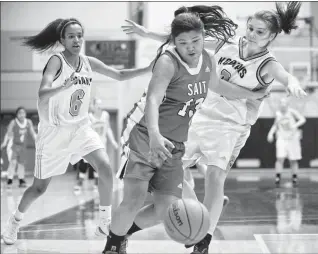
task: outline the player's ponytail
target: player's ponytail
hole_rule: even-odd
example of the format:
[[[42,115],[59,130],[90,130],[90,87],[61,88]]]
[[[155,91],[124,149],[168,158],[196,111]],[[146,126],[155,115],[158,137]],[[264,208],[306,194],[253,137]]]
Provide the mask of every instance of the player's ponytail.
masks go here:
[[[289,34],[290,33],[292,29],[297,29],[296,20],[301,6],[301,2],[288,2],[288,3],[285,10],[283,8],[282,4],[278,3],[276,3],[276,12],[279,22],[279,27],[280,31],[278,31],[279,34],[282,30],[283,31],[287,34]]]
[[[260,19],[266,23],[270,32],[275,34],[274,38],[280,33],[283,31],[287,34],[289,34],[290,33],[292,29],[296,29],[297,28],[296,24],[296,20],[301,6],[301,2],[288,2],[285,9],[281,3],[276,3],[276,10],[275,12],[271,11],[261,11],[257,12],[252,16],[248,18],[247,23],[252,18]]]
[[[83,30],[83,27],[80,22],[76,19],[72,18],[68,19],[57,19],[48,24],[41,32],[36,35],[27,37],[24,38],[23,45],[29,47],[33,50],[39,51],[42,52],[48,50],[48,49],[56,47],[60,41],[61,38],[64,38],[65,34],[65,31],[66,27],[72,24],[79,24],[82,28]]]
[[[213,6],[199,5],[188,7],[182,7],[175,11],[175,16],[185,11],[196,13],[200,18],[204,25],[205,35],[207,37],[211,37],[220,41],[224,41],[226,42],[231,38],[235,36],[235,31],[238,26],[230,18],[226,17],[226,15],[221,7],[216,5]]]

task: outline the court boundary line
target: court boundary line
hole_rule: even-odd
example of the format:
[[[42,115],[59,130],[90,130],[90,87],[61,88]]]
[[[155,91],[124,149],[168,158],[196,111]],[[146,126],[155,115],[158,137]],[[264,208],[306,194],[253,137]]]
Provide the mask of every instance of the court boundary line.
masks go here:
[[[271,254],[270,250],[268,249],[267,245],[262,237],[262,234],[253,234],[254,237],[257,243],[262,251],[263,254]]]

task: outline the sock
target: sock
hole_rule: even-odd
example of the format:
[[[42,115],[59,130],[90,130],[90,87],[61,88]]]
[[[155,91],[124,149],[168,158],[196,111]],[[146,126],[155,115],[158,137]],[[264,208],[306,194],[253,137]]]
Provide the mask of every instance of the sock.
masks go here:
[[[280,173],[276,173],[276,181],[280,181],[281,178],[281,174]]]
[[[101,206],[100,204],[99,209],[99,214],[100,218],[111,219],[111,207],[113,206],[109,205],[111,206]]]
[[[296,182],[297,180],[297,174],[293,174],[292,179],[293,177],[293,182]]]
[[[135,221],[129,230],[128,229],[127,235],[132,235],[132,234],[141,230],[143,230],[135,224]]]
[[[106,251],[112,251],[120,253],[119,252],[119,251],[121,243],[125,238],[125,236],[119,236],[115,234],[111,231],[110,230],[108,238],[107,239],[106,245],[103,253],[106,253]]]
[[[21,221],[23,219],[24,215],[24,213],[22,213],[17,209],[14,214],[14,219],[15,217],[16,221]]]
[[[212,237],[212,236],[209,232],[205,237],[204,239],[209,243],[207,244],[210,244]]]

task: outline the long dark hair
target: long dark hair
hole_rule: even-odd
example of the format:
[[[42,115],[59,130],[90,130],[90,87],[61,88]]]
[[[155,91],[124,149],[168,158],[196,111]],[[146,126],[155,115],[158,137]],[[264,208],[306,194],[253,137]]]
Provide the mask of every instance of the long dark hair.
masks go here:
[[[261,11],[257,12],[252,16],[248,18],[247,22],[254,17],[258,19],[262,20],[268,25],[268,29],[269,29],[271,33],[276,33],[275,37],[280,33],[283,31],[287,34],[290,34],[291,30],[296,29],[297,29],[296,20],[300,10],[301,4],[300,2],[288,2],[286,6],[286,8],[284,8],[283,4],[279,3],[276,2],[276,11]]]
[[[36,35],[23,38],[23,45],[29,47],[33,50],[39,51],[42,52],[55,47],[57,46],[57,43],[61,41],[61,38],[65,38],[65,31],[68,26],[72,24],[77,24],[81,26],[84,33],[84,29],[82,25],[78,20],[74,18],[69,18],[71,19],[57,19],[48,24],[41,32]]]
[[[227,42],[230,38],[234,37],[237,26],[231,19],[227,18],[223,10],[220,6],[212,6],[197,5],[190,7],[181,7],[174,12],[175,17],[171,24],[171,32],[166,41],[161,45],[157,51],[157,55],[155,59],[155,64],[162,53],[164,46],[168,44],[177,36],[181,33],[195,30],[205,32],[205,37],[211,37],[218,40]]]

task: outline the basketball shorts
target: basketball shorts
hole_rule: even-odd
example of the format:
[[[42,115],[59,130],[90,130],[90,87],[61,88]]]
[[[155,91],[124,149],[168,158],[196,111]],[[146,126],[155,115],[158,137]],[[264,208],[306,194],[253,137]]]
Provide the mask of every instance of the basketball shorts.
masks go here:
[[[290,160],[298,160],[302,159],[301,150],[301,143],[299,138],[294,138],[289,140],[279,139],[276,142],[276,157],[279,158],[287,158]]]
[[[36,140],[35,170],[34,175],[36,178],[43,179],[62,174],[66,172],[69,163],[75,164],[82,159],[82,157],[98,149],[105,149],[97,133],[93,130],[89,124],[69,126],[55,126],[41,125],[40,123],[38,134]]]
[[[182,197],[183,176],[182,157],[184,154],[185,148],[183,142],[177,142],[170,140],[174,145],[176,147],[170,151],[173,157],[163,162],[161,168],[156,168],[152,163],[148,161],[150,148],[149,147],[149,139],[147,129],[137,123],[131,131],[128,142],[129,147],[123,155],[119,174],[120,178],[131,178],[149,181],[149,191],[151,191],[169,195],[173,195],[180,198]]]
[[[25,166],[26,160],[26,151],[27,149],[25,145],[13,144],[12,145],[8,152],[8,157],[9,161],[14,160],[18,161],[16,162]]]
[[[222,123],[222,122],[209,119],[203,124],[196,124],[191,126],[188,135],[188,140],[185,144],[186,150],[183,160],[184,168],[192,166],[199,162],[207,165],[216,166],[224,170],[230,169],[233,165],[241,150],[244,146],[250,134],[251,125],[238,125],[227,123]]]

